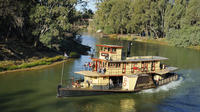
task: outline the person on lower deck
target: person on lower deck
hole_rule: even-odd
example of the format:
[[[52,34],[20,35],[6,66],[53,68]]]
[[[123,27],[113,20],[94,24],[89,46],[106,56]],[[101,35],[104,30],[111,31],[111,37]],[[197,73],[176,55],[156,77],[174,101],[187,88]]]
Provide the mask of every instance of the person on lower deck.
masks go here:
[[[111,88],[115,87],[114,86],[112,79],[110,79],[109,82],[109,87]]]

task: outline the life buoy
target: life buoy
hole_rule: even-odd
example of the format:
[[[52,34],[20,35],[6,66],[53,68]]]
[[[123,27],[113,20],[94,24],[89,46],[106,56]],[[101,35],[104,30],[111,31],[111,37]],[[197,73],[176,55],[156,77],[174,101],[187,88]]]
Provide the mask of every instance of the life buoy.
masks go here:
[[[123,82],[123,86],[126,86],[126,82]]]
[[[125,77],[124,79],[123,86],[126,86],[127,79]]]

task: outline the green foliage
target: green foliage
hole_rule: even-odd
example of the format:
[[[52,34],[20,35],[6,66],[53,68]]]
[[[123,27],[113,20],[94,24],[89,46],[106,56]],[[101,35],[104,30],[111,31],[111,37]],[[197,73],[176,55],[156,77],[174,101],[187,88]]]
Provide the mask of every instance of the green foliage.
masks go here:
[[[200,26],[200,1],[198,0],[190,0],[188,6],[186,13],[186,14],[185,18],[183,22],[185,23],[183,24],[189,25],[193,25]]]
[[[200,21],[200,0],[174,0],[176,1],[170,0],[104,0],[99,3],[97,12],[95,14],[94,18],[94,22],[96,26],[96,30],[101,29],[104,33],[111,34],[116,33],[127,34],[131,33],[138,34],[141,36],[148,36],[156,38],[163,38],[167,36],[169,40],[174,44],[172,45],[180,46],[184,46],[182,47],[193,45],[195,46],[200,44],[198,37],[199,33]]]
[[[32,21],[36,24],[36,28],[33,32],[34,36],[39,36],[40,43],[41,42],[46,46],[50,48],[57,46],[59,46],[55,48],[57,49],[64,46],[61,46],[60,42],[64,40],[68,40],[69,38],[73,38],[76,36],[74,35],[77,31],[73,26],[74,21],[73,21],[75,13],[75,4],[78,2],[75,0],[64,0],[60,1],[48,0],[46,1],[42,1],[36,5],[36,8],[34,8],[31,15],[30,14],[31,21]],[[69,33],[71,34],[66,36],[66,34],[69,34]]]
[[[79,58],[80,56],[80,54],[76,52],[70,52],[69,57],[75,58]]]
[[[9,62],[4,62],[4,64],[0,64],[0,71],[11,70],[26,68],[28,68],[40,65],[48,65],[54,62],[59,61],[64,59],[64,57],[62,56],[54,56],[56,57],[48,58],[44,58],[37,60],[36,60],[29,62],[25,62],[21,64],[17,65],[12,62],[8,61]]]
[[[16,40],[25,41],[25,42],[33,39],[31,33],[31,27],[29,27],[30,23],[28,15],[29,15],[29,10],[30,12],[31,8],[35,6],[35,1],[33,0],[25,1],[27,0],[0,0],[0,38],[1,42],[9,42],[9,40]]]
[[[84,2],[83,0],[14,0],[16,1],[10,0],[0,0],[0,38],[1,42],[8,43],[13,42],[27,43],[27,45],[33,46],[41,50],[49,48],[54,51],[59,52],[70,52],[77,48],[75,46],[81,46],[81,41],[77,36],[79,29],[75,23],[82,18],[75,14],[77,13],[75,8],[77,4]],[[84,13],[84,18],[91,17],[93,15],[91,10],[86,10]],[[65,44],[66,42],[73,43],[74,46],[68,49],[69,46]],[[88,50],[86,48],[85,52]]]
[[[165,32],[166,32],[170,31],[168,30],[172,28],[180,29],[182,23],[180,22],[182,22],[186,12],[186,1],[182,2],[184,0],[176,0],[174,4],[170,3],[172,4],[169,4],[166,10],[165,22],[164,26],[165,24]]]
[[[195,46],[200,45],[200,27],[195,26],[191,27],[192,26],[188,26],[186,27],[185,27],[181,29],[177,30],[178,29],[170,29],[170,30],[167,34],[167,38],[170,42],[171,44],[175,46],[182,47]]]
[[[18,69],[18,66],[16,65],[12,65],[14,66],[9,66],[9,67],[5,69],[7,70],[13,70]]]
[[[1,67],[0,68],[0,72],[4,71],[5,69]]]
[[[97,28],[98,29],[102,29],[105,33],[109,34],[114,33],[127,33],[126,27],[128,23],[129,18],[130,20],[129,16],[128,11],[129,13],[129,5],[131,2],[127,0],[109,0],[111,1],[102,2],[102,4],[98,6],[99,10],[97,10],[95,17],[95,24]]]

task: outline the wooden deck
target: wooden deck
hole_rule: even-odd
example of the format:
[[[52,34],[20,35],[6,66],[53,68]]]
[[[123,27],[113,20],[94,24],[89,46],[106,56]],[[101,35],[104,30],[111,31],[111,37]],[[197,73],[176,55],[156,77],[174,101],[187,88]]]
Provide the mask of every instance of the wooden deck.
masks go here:
[[[93,77],[101,77],[114,76],[123,76],[126,74],[116,75],[106,75],[102,73],[99,73],[95,71],[77,71],[79,72],[74,72],[74,73],[86,76]]]
[[[162,75],[167,73],[172,72],[178,69],[177,67],[165,67],[167,68],[155,71],[156,74],[158,74]]]
[[[110,75],[106,75],[102,73],[99,73],[95,71],[79,71],[74,73],[78,74],[91,77],[101,77],[116,76],[123,76],[127,74],[122,74],[114,75],[116,74]],[[178,69],[177,67],[167,67],[164,69],[153,71],[148,71],[143,73],[133,74],[134,75],[144,74],[144,73],[148,74],[149,72],[149,74],[154,73],[162,75],[167,73],[172,72]]]

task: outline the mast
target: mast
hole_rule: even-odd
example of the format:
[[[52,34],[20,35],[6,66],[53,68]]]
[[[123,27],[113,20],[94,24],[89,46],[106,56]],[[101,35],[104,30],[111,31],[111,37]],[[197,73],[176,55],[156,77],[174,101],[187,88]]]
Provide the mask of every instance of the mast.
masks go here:
[[[63,80],[64,68],[64,63],[66,62],[63,62],[62,68],[61,81],[61,86],[63,81],[62,78]]]

